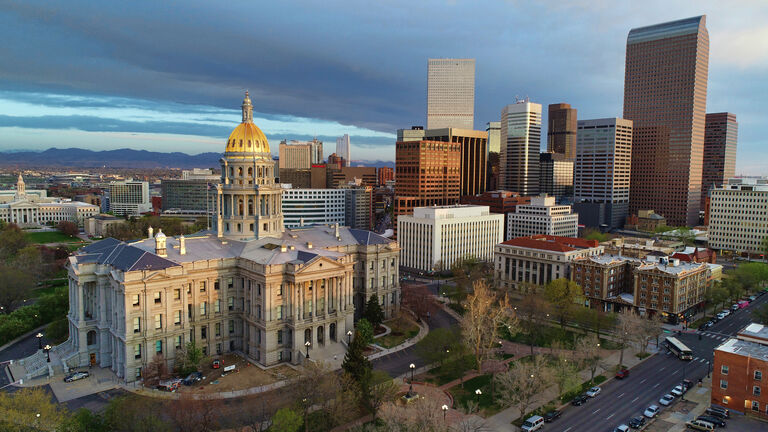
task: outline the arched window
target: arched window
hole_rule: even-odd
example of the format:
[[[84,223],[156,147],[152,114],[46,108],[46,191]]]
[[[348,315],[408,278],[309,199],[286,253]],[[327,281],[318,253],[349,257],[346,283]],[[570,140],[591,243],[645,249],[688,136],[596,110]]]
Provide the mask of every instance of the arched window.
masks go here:
[[[253,176],[253,168],[251,167],[249,167],[247,172],[249,177]]]
[[[234,177],[234,169],[235,168],[231,167],[229,169],[229,175],[230,177]]]
[[[238,215],[243,215],[243,201],[244,200],[240,199],[238,201]]]
[[[253,200],[249,198],[248,203],[248,215],[251,216],[254,214],[253,204]]]
[[[95,331],[92,330],[87,333],[87,344],[88,346],[95,345],[96,343],[96,337],[97,335]]]
[[[238,167],[238,175],[239,177],[243,177],[243,169],[242,167]]]

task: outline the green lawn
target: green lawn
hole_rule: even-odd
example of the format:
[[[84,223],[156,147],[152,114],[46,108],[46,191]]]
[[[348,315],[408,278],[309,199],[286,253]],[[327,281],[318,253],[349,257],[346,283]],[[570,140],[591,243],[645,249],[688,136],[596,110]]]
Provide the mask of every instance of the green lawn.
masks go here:
[[[374,343],[386,348],[391,348],[396,346],[417,335],[419,331],[419,327],[411,321],[401,316],[384,323],[386,325],[391,328],[391,333],[382,337],[374,339]]]
[[[562,347],[566,349],[573,349],[575,341],[579,335],[568,329],[563,329],[546,325],[544,325],[539,328],[541,330],[534,340],[534,346],[545,347],[551,347],[553,342],[558,341],[560,342]],[[503,331],[505,338],[510,341],[528,345],[529,343],[528,336],[521,332],[511,335],[507,332]]]
[[[45,284],[33,290],[34,297],[40,297],[44,295],[53,294],[55,290],[63,286],[65,287],[69,284],[65,281],[64,283],[59,282],[52,284]]]
[[[454,407],[458,409],[466,406],[469,401],[478,403],[479,407],[484,417],[495,414],[504,408],[494,403],[491,387],[491,374],[484,374],[466,381],[463,387],[460,384],[449,389],[454,398]],[[475,392],[478,388],[483,393],[478,397]]]
[[[58,231],[46,231],[42,232],[29,232],[25,233],[25,239],[31,243],[41,244],[56,243],[70,243],[81,242],[82,240],[78,238],[69,237]]]
[[[474,356],[472,354],[468,354],[462,358],[447,362],[440,366],[434,368],[428,371],[426,381],[437,385],[441,386],[454,380],[458,379],[469,371],[475,369],[476,364]]]

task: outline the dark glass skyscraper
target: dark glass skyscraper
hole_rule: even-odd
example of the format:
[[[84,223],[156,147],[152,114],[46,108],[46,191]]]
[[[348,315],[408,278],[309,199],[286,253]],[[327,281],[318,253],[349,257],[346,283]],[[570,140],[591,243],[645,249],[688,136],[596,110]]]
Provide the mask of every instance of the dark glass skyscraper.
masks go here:
[[[725,112],[721,113],[706,113],[706,121],[704,147],[704,162],[702,177],[702,189],[701,204],[703,209],[706,197],[710,189],[721,186],[726,183],[728,178],[734,177],[735,173],[738,126],[735,114]]]
[[[567,160],[574,160],[576,156],[577,128],[577,110],[566,103],[560,103],[556,104],[549,104],[548,109],[547,149],[548,153],[549,152],[563,155]]]
[[[624,118],[634,121],[630,200],[630,212],[635,213],[641,209],[652,209],[666,217],[670,225],[696,225],[699,215],[702,185],[702,173],[709,51],[709,41],[705,16],[696,17],[630,30],[627,41],[625,75]]]

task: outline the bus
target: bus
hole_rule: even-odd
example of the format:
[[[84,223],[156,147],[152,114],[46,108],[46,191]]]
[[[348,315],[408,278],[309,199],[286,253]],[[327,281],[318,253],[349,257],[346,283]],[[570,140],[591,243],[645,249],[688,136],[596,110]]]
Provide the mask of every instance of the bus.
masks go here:
[[[684,344],[680,341],[674,337],[667,337],[665,343],[670,352],[674,353],[679,359],[684,360],[693,360],[692,351]]]

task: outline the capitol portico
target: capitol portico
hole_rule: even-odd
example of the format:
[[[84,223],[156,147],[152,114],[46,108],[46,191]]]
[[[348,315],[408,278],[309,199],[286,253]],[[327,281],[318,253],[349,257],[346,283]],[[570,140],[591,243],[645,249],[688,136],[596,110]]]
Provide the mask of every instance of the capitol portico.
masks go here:
[[[167,237],[161,232],[148,232],[145,239],[128,243],[109,238],[89,245],[70,257],[68,265],[70,290],[69,339],[53,352],[64,369],[92,364],[108,367],[128,382],[139,378],[143,367],[160,354],[172,368],[177,352],[191,341],[208,355],[236,352],[265,367],[285,362],[302,363],[309,341],[311,358],[322,360],[323,356],[345,351],[346,333],[352,329],[370,295],[376,295],[388,318],[400,309],[399,244],[372,232],[345,227],[322,225],[287,229],[283,226],[280,186],[275,184],[275,167],[266,137],[253,122],[251,101],[247,94],[242,106],[242,123],[229,135],[222,160],[222,183],[217,186],[218,204],[215,229],[188,236]]]

